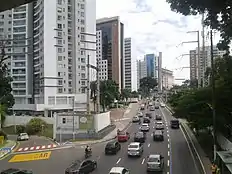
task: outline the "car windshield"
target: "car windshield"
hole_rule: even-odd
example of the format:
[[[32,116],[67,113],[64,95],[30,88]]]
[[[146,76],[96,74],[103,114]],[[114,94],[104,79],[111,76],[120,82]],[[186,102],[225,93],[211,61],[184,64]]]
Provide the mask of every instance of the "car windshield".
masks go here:
[[[160,122],[155,123],[158,125],[162,125],[164,123]]]
[[[142,124],[142,126],[147,127],[149,125],[145,124]]]
[[[138,145],[129,145],[129,148],[138,148]]]
[[[114,172],[110,172],[110,174],[121,174],[117,172],[118,173]]]
[[[159,162],[159,159],[158,158],[150,157],[148,160],[148,162]]]

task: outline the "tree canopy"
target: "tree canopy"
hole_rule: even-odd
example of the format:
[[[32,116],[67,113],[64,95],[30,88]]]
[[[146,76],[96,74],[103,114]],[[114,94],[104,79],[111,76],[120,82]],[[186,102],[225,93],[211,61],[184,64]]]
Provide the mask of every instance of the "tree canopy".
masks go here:
[[[232,1],[230,0],[165,0],[170,4],[171,10],[172,10],[178,13],[180,13],[184,15],[195,15],[201,13],[206,13],[206,17],[205,24],[219,31],[222,39],[221,40],[218,45],[219,49],[228,51],[229,53],[229,45],[231,41],[232,37],[232,15],[231,11],[232,5]]]
[[[185,88],[181,88],[170,96],[169,101],[175,113],[174,114],[175,116],[185,118],[190,122],[194,124],[198,128],[204,128],[212,125],[212,110],[211,108],[212,100],[211,96],[212,92],[210,84],[208,87],[200,88],[189,88],[189,85]],[[223,57],[225,58],[219,58],[215,60],[215,79],[216,87],[215,91],[216,103],[216,117],[217,125],[219,129],[224,129],[226,124],[232,125],[232,104],[231,106],[232,100],[232,80],[231,76],[232,72],[232,57],[228,56]],[[208,74],[211,76],[211,73]]]
[[[14,99],[12,94],[11,93],[12,89],[11,86],[12,78],[8,76],[7,72],[8,68],[7,70],[6,60],[10,57],[5,54],[5,43],[1,42],[0,47],[0,100],[1,110],[2,124],[4,121],[5,117],[5,113],[8,113],[8,109],[12,107],[14,104]]]
[[[109,80],[103,80],[105,81],[100,81],[100,103],[103,109],[104,112],[106,108],[107,107],[114,102],[115,99],[119,99],[119,95],[120,97],[118,86],[115,81]],[[91,97],[95,103],[96,101],[97,89],[97,85],[95,80],[93,83],[92,81],[90,86],[91,92]]]
[[[150,91],[155,89],[156,86],[157,88],[158,83],[156,79],[151,77],[145,77],[141,79],[140,80],[140,90],[142,93],[143,94],[146,96],[149,95]]]

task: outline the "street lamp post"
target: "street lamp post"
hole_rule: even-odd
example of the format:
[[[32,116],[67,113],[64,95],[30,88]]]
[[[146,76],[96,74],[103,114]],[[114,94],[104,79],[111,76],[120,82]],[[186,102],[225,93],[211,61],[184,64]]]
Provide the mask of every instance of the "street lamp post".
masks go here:
[[[212,106],[213,122],[213,144],[214,160],[215,163],[216,159],[216,153],[217,149],[216,142],[216,111],[215,107],[216,103],[214,102],[216,102],[215,93],[215,79],[214,68],[215,70],[214,63],[213,46],[213,29],[210,30],[210,34],[211,50],[211,69],[212,69],[211,73],[211,77],[212,93]]]

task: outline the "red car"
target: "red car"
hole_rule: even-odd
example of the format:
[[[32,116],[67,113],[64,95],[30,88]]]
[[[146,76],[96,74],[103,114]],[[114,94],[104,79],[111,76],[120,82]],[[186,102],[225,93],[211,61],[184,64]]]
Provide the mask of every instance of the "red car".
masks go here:
[[[119,142],[125,142],[129,140],[130,138],[130,136],[128,132],[120,132],[122,131],[118,132],[117,137]]]

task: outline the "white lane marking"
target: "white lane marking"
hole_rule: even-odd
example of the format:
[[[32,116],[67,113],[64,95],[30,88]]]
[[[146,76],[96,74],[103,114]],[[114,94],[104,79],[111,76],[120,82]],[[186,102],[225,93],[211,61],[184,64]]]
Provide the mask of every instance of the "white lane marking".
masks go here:
[[[24,148],[20,148],[16,151],[22,151],[23,149]]]
[[[167,137],[169,137],[169,134],[167,134]]]
[[[167,133],[169,133],[169,130],[167,128]]]
[[[168,148],[170,148],[170,144],[168,144]]]
[[[153,130],[155,128],[153,125]]]
[[[196,169],[198,170],[198,167],[197,167],[195,159],[192,151],[190,145],[184,132],[183,131],[183,130],[180,126],[180,129],[184,137],[186,142],[189,149],[189,151],[191,155]],[[203,170],[204,174],[206,174],[206,172],[203,164],[200,157],[197,158],[200,160],[201,166]],[[197,155],[199,155],[197,151],[194,149]],[[193,146],[195,149],[194,145]]]
[[[169,174],[169,172],[166,173]]]
[[[143,159],[141,164],[144,164],[145,160],[146,159]]]
[[[170,161],[168,159],[167,164],[168,168],[170,165]]]
[[[117,165],[121,160],[121,159],[120,157],[116,163]]]
[[[170,141],[169,137],[168,139],[168,143]]]
[[[168,156],[170,156],[170,151],[168,151]]]
[[[36,150],[40,149],[40,146],[38,146],[37,145]]]
[[[151,133],[151,136],[153,136],[153,133]]]
[[[148,147],[150,147],[150,144],[148,144]]]
[[[23,149],[25,150],[23,151],[27,151],[29,148],[27,147]]]

